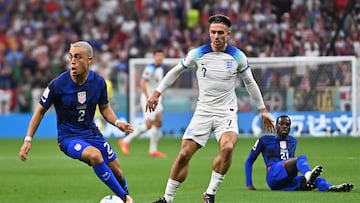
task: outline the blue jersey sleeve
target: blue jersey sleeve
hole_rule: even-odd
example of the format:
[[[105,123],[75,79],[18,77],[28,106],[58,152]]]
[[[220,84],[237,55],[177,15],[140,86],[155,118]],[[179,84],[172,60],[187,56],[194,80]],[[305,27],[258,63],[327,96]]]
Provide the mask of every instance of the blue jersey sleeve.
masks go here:
[[[102,77],[100,81],[101,87],[99,90],[101,94],[100,93],[100,97],[98,103],[100,105],[101,105],[109,103],[108,98],[107,86],[106,82]],[[100,75],[99,77],[101,77]]]
[[[44,91],[40,99],[40,103],[43,107],[48,108],[53,104],[54,86],[54,81],[51,81]]]

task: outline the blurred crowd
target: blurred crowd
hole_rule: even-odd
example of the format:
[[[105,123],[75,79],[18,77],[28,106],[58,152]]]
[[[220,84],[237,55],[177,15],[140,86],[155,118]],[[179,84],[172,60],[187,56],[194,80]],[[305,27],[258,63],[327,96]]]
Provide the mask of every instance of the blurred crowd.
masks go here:
[[[113,81],[126,79],[129,58],[137,58],[150,57],[153,50],[160,47],[165,49],[167,58],[181,58],[191,48],[208,42],[207,20],[210,15],[221,13],[230,17],[233,23],[231,43],[243,50],[250,57],[309,56],[338,55],[351,55],[360,56],[360,2],[356,0],[171,0],[29,0],[0,0],[0,113],[21,112],[31,112],[48,82],[67,69],[69,43],[79,40],[88,40],[96,49],[94,63],[91,68]],[[120,90],[118,81],[113,86]],[[346,7],[352,2],[351,9]],[[341,29],[336,29],[341,25]]]

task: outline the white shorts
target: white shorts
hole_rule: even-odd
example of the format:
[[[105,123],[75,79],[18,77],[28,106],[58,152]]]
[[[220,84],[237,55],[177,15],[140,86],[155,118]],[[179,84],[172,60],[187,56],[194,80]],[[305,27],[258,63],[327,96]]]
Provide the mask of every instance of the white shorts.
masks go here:
[[[141,105],[141,106],[143,113],[144,120],[149,120],[154,121],[156,117],[157,114],[162,113],[163,109],[162,100],[160,96],[159,102],[156,108],[154,109],[156,110],[151,112],[147,111],[146,113],[146,106],[147,100],[144,94],[142,94],[140,99]]]
[[[183,136],[183,139],[191,139],[193,140],[202,146],[205,146],[212,132],[214,132],[216,137],[217,141],[219,141],[223,133],[230,131],[238,133],[238,120],[237,113],[230,112],[230,113],[218,115],[204,114],[205,113],[200,114],[195,112]]]

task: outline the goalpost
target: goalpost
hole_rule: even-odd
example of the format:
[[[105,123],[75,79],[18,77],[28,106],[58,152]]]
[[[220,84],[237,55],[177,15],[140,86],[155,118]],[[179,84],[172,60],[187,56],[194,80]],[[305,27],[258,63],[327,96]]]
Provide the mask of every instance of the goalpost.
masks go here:
[[[152,58],[133,58],[129,59],[129,76],[128,83],[129,87],[128,104],[129,116],[128,114],[129,121],[133,126],[140,125],[140,122],[142,122],[142,118],[136,118],[137,115],[142,116],[141,113],[142,110],[140,104],[140,99],[141,91],[139,87],[139,83],[141,78],[142,73],[146,65],[153,63],[154,59]],[[179,58],[166,58],[163,60],[163,64],[169,68],[170,68],[177,64],[180,60]],[[176,92],[176,88],[171,88],[170,92]]]
[[[255,78],[263,94],[264,100],[271,114],[285,113],[291,116],[296,129],[294,134],[299,136],[308,134],[317,136],[335,136],[347,134],[354,136],[359,136],[359,125],[360,121],[359,117],[360,103],[360,71],[358,71],[359,65],[355,56],[333,56],[311,57],[298,56],[294,57],[248,58],[249,63],[252,69]],[[174,111],[178,113],[185,111],[189,112],[193,111],[196,103],[197,95],[197,86],[194,69],[183,73],[173,86],[166,90],[164,101],[164,108],[170,112]],[[129,60],[129,93],[128,97],[129,101],[129,122],[135,126],[142,122],[141,113],[141,109],[139,100],[140,94],[139,83],[142,72],[146,65],[153,62],[153,58],[134,58]],[[239,113],[244,115],[248,112],[256,113],[255,109],[240,79],[236,90],[238,95],[239,107]],[[176,64],[182,59],[166,58],[163,63],[170,68]],[[258,131],[256,127],[252,127],[247,133],[258,135]],[[251,121],[249,125],[254,125],[257,120],[253,115],[250,119]],[[242,121],[239,126],[244,124]]]

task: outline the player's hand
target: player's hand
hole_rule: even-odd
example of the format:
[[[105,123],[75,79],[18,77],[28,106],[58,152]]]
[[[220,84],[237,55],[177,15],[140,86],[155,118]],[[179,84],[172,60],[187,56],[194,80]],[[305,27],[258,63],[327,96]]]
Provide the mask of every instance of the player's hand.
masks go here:
[[[149,112],[153,112],[156,108],[158,104],[160,95],[162,94],[156,91],[148,98],[146,105],[145,111],[147,112],[149,109]]]
[[[256,188],[252,185],[246,187],[248,188],[246,189],[251,190],[256,190]]]
[[[267,130],[269,132],[275,132],[274,121],[270,114],[268,113],[266,109],[261,109],[261,117],[262,121],[263,129]]]
[[[122,131],[126,133],[132,133],[134,130],[132,126],[130,126],[132,125],[126,122],[119,122],[117,125],[118,128]]]
[[[135,203],[135,199],[134,201],[129,195],[126,195],[126,202],[124,203]]]
[[[19,157],[22,161],[26,161],[27,159],[27,155],[31,148],[31,142],[27,141],[24,141],[24,142],[19,152]]]

